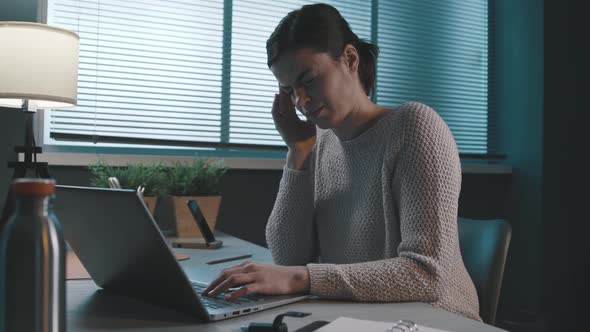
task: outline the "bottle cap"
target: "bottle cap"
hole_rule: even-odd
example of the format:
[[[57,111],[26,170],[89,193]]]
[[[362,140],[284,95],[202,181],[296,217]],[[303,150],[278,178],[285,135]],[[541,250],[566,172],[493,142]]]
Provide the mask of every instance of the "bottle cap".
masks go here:
[[[12,181],[12,191],[17,195],[35,196],[38,195],[51,195],[55,193],[55,180],[51,179],[25,178],[20,178]]]

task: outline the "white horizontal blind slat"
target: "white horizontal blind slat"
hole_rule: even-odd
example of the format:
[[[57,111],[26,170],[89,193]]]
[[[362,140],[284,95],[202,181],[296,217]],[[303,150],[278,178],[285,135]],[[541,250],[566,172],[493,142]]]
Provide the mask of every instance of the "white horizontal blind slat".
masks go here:
[[[465,153],[487,153],[488,119],[488,0],[396,0],[394,1],[380,1],[378,9],[378,42],[381,52],[378,66],[376,99],[378,103],[388,106],[395,106],[408,101],[420,101],[434,108],[443,118],[453,133],[460,152]]]
[[[221,80],[223,25],[223,0],[181,1],[166,1],[144,0],[140,1],[94,0],[49,0],[48,5],[48,23],[78,32],[81,40],[78,94],[79,103],[76,109],[51,111],[49,128],[52,133],[81,134],[119,137],[218,142],[220,137],[221,115]]]
[[[220,142],[221,120],[229,118],[229,143],[284,145],[274,127],[270,112],[277,83],[266,64],[266,40],[280,20],[289,12],[309,2],[301,0],[233,0],[229,91],[222,91],[223,0],[131,0],[123,2],[116,0],[48,0],[48,23],[78,32],[81,38],[79,81],[79,105],[75,110],[51,110],[49,127],[51,132],[162,139]],[[335,0],[326,2],[337,7],[360,38],[370,40],[372,19],[376,19],[378,43],[381,50],[378,64],[376,100],[380,104],[392,107],[411,100],[423,101],[439,112],[451,129],[462,153],[487,153],[487,116],[487,65],[488,25],[487,0],[408,0],[378,1],[378,18],[371,17],[371,1]],[[229,94],[229,109],[221,110],[223,94]]]

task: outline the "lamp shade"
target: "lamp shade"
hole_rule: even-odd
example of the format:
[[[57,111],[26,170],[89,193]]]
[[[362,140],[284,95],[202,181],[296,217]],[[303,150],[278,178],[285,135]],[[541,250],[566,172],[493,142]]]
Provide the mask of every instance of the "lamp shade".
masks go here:
[[[77,105],[77,92],[79,45],[79,38],[76,33],[44,24],[24,22],[0,22],[0,106],[11,107],[21,107],[24,100],[28,100],[31,108],[58,108],[71,107]]]

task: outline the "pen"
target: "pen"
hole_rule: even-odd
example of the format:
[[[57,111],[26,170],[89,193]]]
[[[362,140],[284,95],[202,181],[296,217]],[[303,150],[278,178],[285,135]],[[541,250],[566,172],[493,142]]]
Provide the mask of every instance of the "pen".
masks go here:
[[[238,256],[220,259],[218,260],[213,260],[206,263],[206,264],[210,265],[222,263],[237,260],[244,259],[252,257],[252,254],[248,254],[246,255]]]

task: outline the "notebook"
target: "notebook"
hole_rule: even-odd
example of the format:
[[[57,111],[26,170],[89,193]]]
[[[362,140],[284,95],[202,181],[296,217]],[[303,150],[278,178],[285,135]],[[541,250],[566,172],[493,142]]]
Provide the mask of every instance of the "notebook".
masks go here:
[[[63,228],[64,236],[84,267],[97,285],[107,290],[149,302],[181,312],[205,322],[219,320],[242,315],[306,299],[308,295],[276,296],[251,295],[230,301],[223,300],[223,293],[217,298],[204,297],[199,294],[207,285],[189,279],[179,264],[140,196],[135,190],[63,186],[59,185],[57,189],[54,205],[54,211]]]

